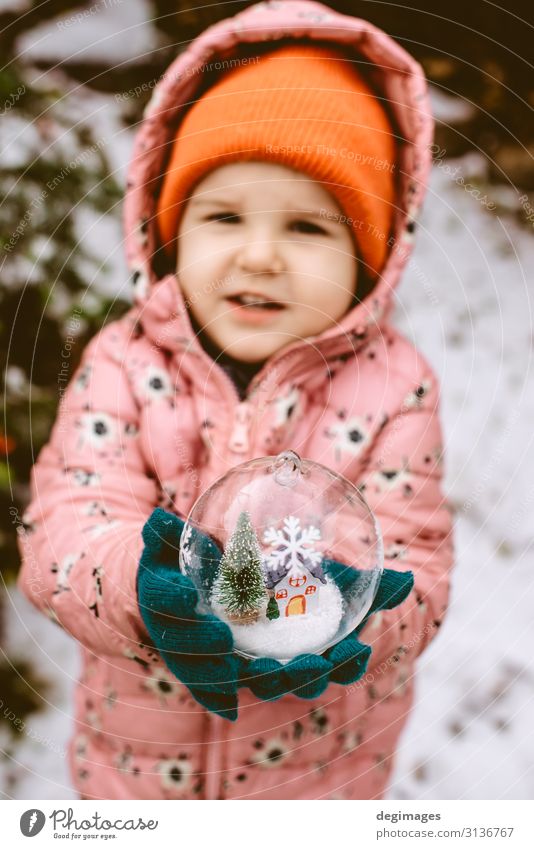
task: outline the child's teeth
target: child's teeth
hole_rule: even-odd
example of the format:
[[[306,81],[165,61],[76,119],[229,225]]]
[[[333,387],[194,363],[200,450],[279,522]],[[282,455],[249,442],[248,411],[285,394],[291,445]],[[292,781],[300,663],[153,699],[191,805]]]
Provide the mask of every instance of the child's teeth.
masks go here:
[[[280,306],[274,302],[265,302],[260,300],[257,296],[248,295],[244,295],[239,297],[239,302],[246,306],[254,306],[260,308],[272,308]]]
[[[251,295],[245,294],[247,295],[240,295],[232,296],[231,299],[234,303],[240,304],[242,306],[258,309],[267,310],[280,310],[284,306],[278,302],[272,301],[262,301],[259,296]]]

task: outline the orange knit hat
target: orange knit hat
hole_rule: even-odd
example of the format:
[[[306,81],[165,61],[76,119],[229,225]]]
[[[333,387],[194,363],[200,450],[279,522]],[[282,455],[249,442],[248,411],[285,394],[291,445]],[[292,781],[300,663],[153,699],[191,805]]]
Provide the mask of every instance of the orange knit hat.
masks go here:
[[[372,278],[380,272],[387,254],[387,242],[393,218],[395,195],[394,171],[396,150],[393,131],[382,105],[351,62],[333,48],[298,43],[281,47],[265,54],[242,60],[203,94],[187,112],[177,132],[157,207],[157,221],[161,243],[169,254],[173,252],[180,218],[194,186],[214,168],[236,161],[266,161],[286,165],[322,183],[337,200],[346,216],[368,274]]]

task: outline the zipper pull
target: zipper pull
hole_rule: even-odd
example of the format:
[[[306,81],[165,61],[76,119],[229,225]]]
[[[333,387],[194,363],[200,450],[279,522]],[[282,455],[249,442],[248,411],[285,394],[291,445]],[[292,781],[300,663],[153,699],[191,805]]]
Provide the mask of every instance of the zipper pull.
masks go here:
[[[234,425],[228,445],[229,450],[235,453],[243,454],[249,452],[249,432],[252,419],[252,414],[250,402],[245,401],[238,404],[235,410]]]

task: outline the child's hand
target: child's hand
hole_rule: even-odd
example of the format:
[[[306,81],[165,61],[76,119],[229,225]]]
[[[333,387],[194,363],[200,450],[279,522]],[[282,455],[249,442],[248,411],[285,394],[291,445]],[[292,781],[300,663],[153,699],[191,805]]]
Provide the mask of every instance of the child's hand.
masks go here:
[[[372,648],[360,642],[357,636],[371,614],[377,610],[395,607],[406,598],[413,586],[413,573],[385,569],[371,609],[357,630],[321,655],[303,654],[284,664],[268,657],[249,661],[233,654],[233,638],[230,628],[216,616],[197,613],[198,593],[191,580],[182,574],[177,564],[180,539],[184,524],[183,520],[158,508],[152,514],[142,530],[145,546],[139,567],[137,587],[141,614],[151,638],[171,672],[186,685],[195,699],[210,711],[232,720],[237,719],[237,688],[247,686],[261,700],[274,700],[289,694],[306,699],[316,699],[332,682],[345,685],[355,682],[365,673]],[[359,571],[328,559],[323,566],[343,592],[359,577]],[[205,549],[203,557],[209,572],[213,575],[213,561],[220,561],[221,552],[209,537],[205,537]]]
[[[303,654],[284,665],[275,660],[266,658],[248,662],[241,658],[241,686],[248,686],[257,697],[266,700],[274,700],[289,693],[305,699],[318,698],[331,682],[346,685],[356,682],[365,673],[371,652],[371,647],[359,641],[358,635],[372,613],[382,609],[390,609],[402,603],[411,591],[414,582],[413,573],[386,569],[383,573],[374,601],[367,615],[354,632],[326,651],[323,655]],[[360,571],[333,560],[326,560],[323,564],[324,571],[334,580],[342,593],[360,578]]]
[[[326,655],[334,667],[330,677],[331,682],[342,684],[354,683],[362,674],[368,664],[359,672],[360,665],[364,649],[366,650],[366,662],[371,655],[371,648],[358,640],[359,632],[363,629],[371,615],[379,610],[391,609],[401,604],[408,596],[414,586],[414,576],[411,571],[401,572],[389,569],[384,569],[373,603],[363,620],[353,633],[327,651]],[[325,570],[337,584],[342,593],[358,579],[358,570],[347,567],[335,561],[327,561],[324,565]]]
[[[138,570],[137,589],[140,612],[151,639],[171,672],[186,685],[195,699],[209,710],[232,719],[237,719],[237,695],[238,661],[233,653],[233,638],[230,628],[215,616],[199,614],[196,610],[199,595],[191,580],[181,572],[177,564],[180,540],[185,523],[176,516],[157,507],[144,526],[142,534],[145,545]],[[220,559],[221,554],[213,543],[206,536],[206,560],[213,558]]]

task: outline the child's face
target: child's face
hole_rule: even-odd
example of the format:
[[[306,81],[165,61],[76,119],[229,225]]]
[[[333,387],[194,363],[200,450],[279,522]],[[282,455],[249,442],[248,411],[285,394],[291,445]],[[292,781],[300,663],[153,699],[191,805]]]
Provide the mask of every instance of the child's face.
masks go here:
[[[343,213],[337,202],[323,186],[301,173],[281,165],[262,162],[226,164],[210,172],[196,187],[187,203],[178,231],[177,272],[185,299],[198,325],[219,348],[235,359],[250,363],[263,361],[282,348],[300,339],[319,334],[339,320],[352,304],[356,285],[357,262],[350,228],[336,219]],[[277,303],[271,307],[239,305],[237,297],[249,293],[261,301],[266,298]]]

